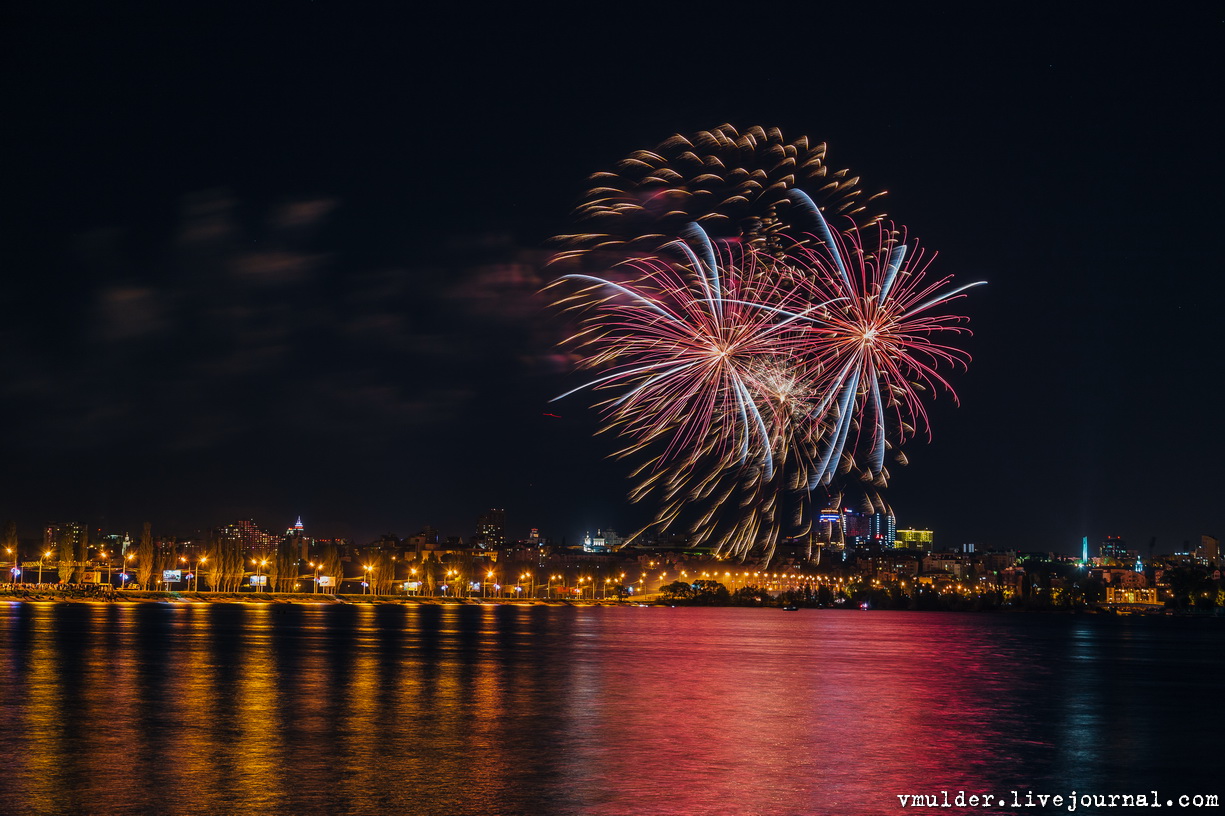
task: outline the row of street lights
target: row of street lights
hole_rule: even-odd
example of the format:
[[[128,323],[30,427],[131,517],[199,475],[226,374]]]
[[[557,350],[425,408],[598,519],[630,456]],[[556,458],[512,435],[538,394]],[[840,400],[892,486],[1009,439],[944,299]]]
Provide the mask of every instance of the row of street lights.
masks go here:
[[[595,599],[599,593],[598,581],[590,576],[580,576],[575,587],[566,587],[564,574],[549,574],[546,595],[553,598],[555,588],[563,597],[570,588],[576,596],[585,597],[590,589],[590,598]],[[523,597],[525,583],[527,586],[527,597],[536,597],[536,575],[534,571],[525,571],[518,574],[512,596]],[[445,571],[445,582],[440,588],[443,594],[459,595],[464,582],[462,570],[452,568]],[[208,562],[208,556],[204,555],[197,558],[194,565],[187,556],[180,556],[179,561],[187,566],[189,586],[199,591],[199,568]],[[489,570],[479,588],[483,597],[501,594],[502,586],[496,580],[496,571]],[[251,564],[255,569],[254,584],[255,591],[265,591],[266,579],[264,572],[269,563],[268,559],[252,559]],[[371,585],[375,566],[363,565],[362,593],[367,595],[373,591]],[[131,579],[129,575],[137,555],[126,552],[121,584],[124,588]],[[318,594],[323,562],[308,562],[314,573],[313,593]],[[625,586],[625,573],[620,573],[618,581],[611,577],[604,578],[603,597],[607,598],[614,581],[619,586]],[[11,572],[11,580],[15,583],[21,571],[14,548],[6,548],[6,552],[15,559]],[[38,581],[42,583],[44,561],[54,554],[49,550],[40,554],[38,561]],[[420,591],[416,568],[411,568],[409,580],[415,591]],[[106,558],[107,582],[111,580],[112,564],[105,551],[100,551],[99,557]],[[667,574],[660,572],[661,582]],[[638,581],[643,582],[645,574]]]

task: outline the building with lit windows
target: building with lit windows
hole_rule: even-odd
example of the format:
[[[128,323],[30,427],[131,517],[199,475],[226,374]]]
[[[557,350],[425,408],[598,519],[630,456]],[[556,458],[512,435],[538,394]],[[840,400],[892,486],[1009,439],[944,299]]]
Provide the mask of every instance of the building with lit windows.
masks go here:
[[[1201,542],[1196,554],[1197,560],[1206,565],[1221,566],[1220,551],[1220,543],[1218,539],[1209,535],[1201,535]]]
[[[486,549],[498,549],[504,546],[506,542],[505,521],[505,509],[490,509],[478,516],[476,535],[473,544]]]
[[[1139,605],[1156,606],[1160,605],[1157,594],[1157,589],[1148,587],[1107,586],[1105,590],[1106,596],[1106,604],[1111,605]]]
[[[896,539],[896,520],[891,512],[874,512],[868,519],[868,531],[870,540],[886,547],[893,547]]]
[[[824,545],[832,545],[836,549],[840,548],[842,543],[842,515],[836,507],[824,508],[818,515],[815,530],[817,542]]]
[[[1102,565],[1133,565],[1137,559],[1137,552],[1128,549],[1124,540],[1117,536],[1109,536],[1099,545],[1099,553]]]
[[[903,529],[896,531],[895,548],[913,549],[930,551],[934,544],[934,533],[930,530]]]
[[[869,538],[869,517],[862,513],[845,507],[841,515],[841,529],[843,542],[848,548],[863,544]]]
[[[50,523],[44,527],[43,541],[44,549],[56,552],[61,541],[66,539],[71,542],[74,553],[85,539],[88,530],[84,525],[73,522]]]
[[[275,553],[279,542],[279,538],[260,528],[250,519],[240,519],[221,528],[218,532],[220,538],[228,542],[236,543],[243,553],[255,556],[267,556]]]

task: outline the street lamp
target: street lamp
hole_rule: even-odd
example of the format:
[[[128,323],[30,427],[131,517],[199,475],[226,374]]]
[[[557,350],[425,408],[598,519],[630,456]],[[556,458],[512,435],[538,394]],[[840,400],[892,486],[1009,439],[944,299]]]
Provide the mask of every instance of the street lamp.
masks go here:
[[[308,562],[310,566],[314,568],[315,575],[314,594],[318,594],[319,579],[322,566],[322,562],[317,563],[313,562]]]
[[[49,550],[39,556],[39,574],[38,583],[41,584],[42,582],[43,558],[50,558],[53,553]]]
[[[369,565],[362,565],[365,573],[363,582],[363,594],[367,594],[372,588],[370,588],[372,567]]]
[[[184,556],[180,556],[180,562],[188,565],[188,574],[187,579],[189,591],[199,591],[198,582],[199,584],[199,577],[198,570],[199,564],[203,563],[207,561],[207,556],[201,556],[197,557],[196,566],[192,567],[189,557]],[[191,590],[194,581],[195,590]]]
[[[107,583],[109,587],[112,577],[112,567],[110,557],[113,553],[108,553],[103,549],[98,555],[105,560],[107,571]]]
[[[11,573],[11,580],[15,585],[17,576],[20,574],[20,569],[17,560],[17,555],[13,548],[6,548],[6,552],[13,557],[14,563]]]
[[[255,587],[255,591],[259,592],[263,591],[263,585],[260,580],[261,576],[261,570],[263,566],[266,566],[267,560],[262,560],[252,559],[252,563],[256,565]]]

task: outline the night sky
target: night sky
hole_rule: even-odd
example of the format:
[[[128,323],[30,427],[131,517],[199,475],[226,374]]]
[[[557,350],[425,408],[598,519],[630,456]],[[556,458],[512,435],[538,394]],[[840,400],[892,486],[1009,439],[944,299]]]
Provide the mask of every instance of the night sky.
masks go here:
[[[613,450],[583,395],[547,403],[578,383],[555,346],[566,329],[539,295],[550,236],[568,231],[588,175],[678,132],[758,124],[829,143],[829,164],[852,169],[869,189],[888,189],[887,212],[940,254],[934,272],[990,282],[957,304],[972,320],[971,369],[951,375],[962,405],[940,394],[931,408],[933,441],[913,441],[886,494],[901,525],[933,528],[940,542],[1073,552],[1082,536],[1121,535],[1142,550],[1171,551],[1202,534],[1224,535],[1221,341],[1222,95],[1225,24],[1218,15],[1156,11],[1149,18],[966,18],[936,11],[833,13],[817,4],[636,10],[610,3],[601,15],[510,5],[490,14],[460,3],[427,13],[366,12],[349,3],[315,1],[257,13],[46,10],[38,3],[4,16],[0,326],[1,511],[29,539],[45,521],[74,520],[133,534],[147,518],[159,533],[185,535],[244,516],[277,531],[301,515],[311,534],[366,540],[383,531],[407,536],[426,524],[467,537],[481,509],[505,506],[512,536],[533,528],[573,544],[588,527],[635,528],[650,512],[626,502],[628,464],[606,458]]]

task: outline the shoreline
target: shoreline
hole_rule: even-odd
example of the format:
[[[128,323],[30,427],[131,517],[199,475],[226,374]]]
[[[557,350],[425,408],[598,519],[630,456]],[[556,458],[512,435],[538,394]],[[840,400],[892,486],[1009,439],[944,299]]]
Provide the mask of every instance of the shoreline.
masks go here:
[[[231,593],[157,591],[142,590],[102,593],[52,592],[0,592],[0,602],[50,604],[73,603],[122,605],[148,603],[165,603],[187,605],[223,603],[272,606],[303,605],[337,606],[342,605],[384,605],[485,606],[502,605],[525,606],[639,606],[657,605],[652,601],[586,600],[581,601],[534,599],[492,598],[465,598],[377,595],[324,595],[308,593]]]
[[[145,590],[91,593],[74,591],[25,591],[13,592],[0,589],[0,602],[40,604],[87,604],[110,605],[161,604],[188,605],[211,604],[237,604],[278,607],[298,605],[308,606],[514,606],[583,607],[780,608],[772,606],[746,606],[731,604],[692,604],[663,602],[655,594],[630,600],[599,599],[574,601],[563,599],[468,598],[350,594],[324,595],[309,593],[235,593],[156,591]],[[927,612],[931,611],[996,612],[1004,613],[1035,612],[1109,616],[1122,615],[1165,615],[1177,617],[1213,618],[1223,616],[1201,611],[1168,609],[1163,607],[1137,608],[1092,607],[1069,609],[1052,608],[1047,609],[1013,607],[1007,608],[968,610],[930,609],[892,610],[868,610]],[[852,607],[804,607],[804,611],[863,611]]]

